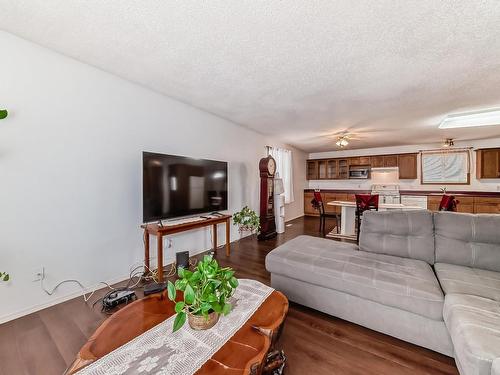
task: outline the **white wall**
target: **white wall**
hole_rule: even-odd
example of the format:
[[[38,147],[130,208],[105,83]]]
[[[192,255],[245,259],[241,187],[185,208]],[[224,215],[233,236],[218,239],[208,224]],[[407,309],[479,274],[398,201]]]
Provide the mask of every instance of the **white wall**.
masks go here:
[[[496,191],[500,192],[500,179],[476,179],[476,153],[472,151],[471,168],[471,181],[470,185],[422,185],[420,182],[420,156],[418,159],[418,180],[400,180],[400,190],[439,190],[439,188],[444,187],[451,191]],[[377,155],[417,152],[423,150],[435,149],[440,148],[441,144],[429,144],[425,145],[417,145],[365,149],[336,151],[313,153],[309,154],[309,159],[332,158],[354,156]],[[308,188],[331,189],[356,189],[369,190],[371,187],[371,179],[366,180],[314,180],[308,182]],[[485,148],[500,147],[500,138],[469,141],[455,142],[455,147],[462,147]],[[478,135],[482,128],[478,128]]]
[[[142,221],[141,154],[142,150],[229,161],[229,211],[233,212],[247,204],[257,210],[259,189],[258,160],[265,155],[265,145],[284,146],[271,139],[222,119],[33,44],[0,31],[2,54],[0,61],[0,106],[10,110],[10,117],[0,122],[0,269],[11,274],[12,282],[0,285],[0,322],[4,321],[82,293],[76,285],[64,285],[51,298],[42,292],[39,284],[31,281],[35,269],[45,266],[47,288],[64,279],[77,279],[87,286],[94,286],[100,281],[116,281],[126,278],[132,265],[141,264],[143,257],[142,231],[138,228]],[[175,251],[188,250],[194,253],[210,248],[210,235],[207,229],[173,236],[173,247],[165,250],[166,262],[172,261]],[[294,149],[296,202],[287,206],[287,219],[303,215],[302,191],[305,186],[305,154]],[[234,226],[231,235],[233,240],[240,237]],[[219,239],[224,238],[222,227]]]

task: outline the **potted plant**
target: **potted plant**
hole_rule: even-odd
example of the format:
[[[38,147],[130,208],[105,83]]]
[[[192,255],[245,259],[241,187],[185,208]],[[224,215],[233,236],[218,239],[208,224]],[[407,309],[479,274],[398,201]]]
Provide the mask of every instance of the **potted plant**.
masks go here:
[[[178,271],[179,278],[174,284],[168,280],[167,294],[170,300],[175,302],[177,295],[177,291],[183,291],[183,300],[176,302],[175,306],[176,317],[174,321],[173,332],[181,328],[187,319],[190,327],[196,330],[208,329],[212,327],[217,323],[220,314],[226,315],[231,312],[232,306],[229,300],[238,284],[238,280],[234,276],[234,271],[228,267],[220,267],[217,261],[207,254],[197,265],[193,272],[182,268]]]
[[[248,206],[244,206],[241,211],[237,212],[233,215],[233,221],[234,225],[239,225],[239,232],[248,231],[252,232],[260,230],[260,219],[254,210],[251,210]]]
[[[4,281],[5,282],[9,281],[10,277],[8,273],[4,272],[0,272],[0,281]]]

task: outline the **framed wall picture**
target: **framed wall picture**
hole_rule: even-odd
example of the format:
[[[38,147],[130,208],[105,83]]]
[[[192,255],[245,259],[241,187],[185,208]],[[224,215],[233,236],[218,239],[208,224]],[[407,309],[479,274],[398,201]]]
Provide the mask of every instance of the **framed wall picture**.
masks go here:
[[[444,150],[442,151],[423,151],[421,154],[421,184],[437,184],[441,185],[448,184],[470,184],[470,150]]]

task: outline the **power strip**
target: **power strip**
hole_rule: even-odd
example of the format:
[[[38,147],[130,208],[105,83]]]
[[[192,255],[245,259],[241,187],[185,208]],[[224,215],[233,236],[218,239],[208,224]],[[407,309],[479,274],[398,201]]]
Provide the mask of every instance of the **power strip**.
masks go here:
[[[137,299],[135,292],[131,290],[125,290],[121,291],[117,291],[109,293],[102,301],[104,309],[111,309],[123,303],[127,303],[132,300]]]

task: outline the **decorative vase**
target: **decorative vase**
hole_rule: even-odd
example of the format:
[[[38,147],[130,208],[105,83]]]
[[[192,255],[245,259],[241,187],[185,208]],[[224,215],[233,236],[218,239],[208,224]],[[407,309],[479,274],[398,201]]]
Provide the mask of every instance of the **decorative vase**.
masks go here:
[[[212,328],[218,321],[219,319],[219,314],[215,312],[213,312],[208,315],[208,318],[206,318],[202,315],[196,315],[189,313],[188,314],[188,322],[191,328],[195,330],[204,330]]]

